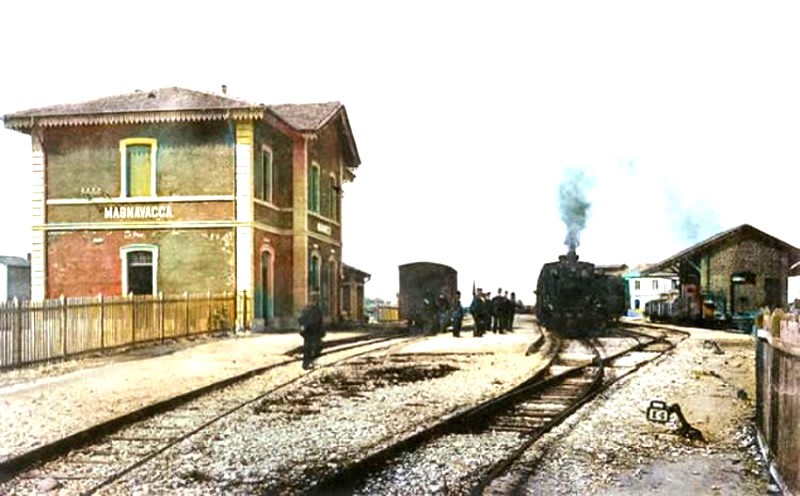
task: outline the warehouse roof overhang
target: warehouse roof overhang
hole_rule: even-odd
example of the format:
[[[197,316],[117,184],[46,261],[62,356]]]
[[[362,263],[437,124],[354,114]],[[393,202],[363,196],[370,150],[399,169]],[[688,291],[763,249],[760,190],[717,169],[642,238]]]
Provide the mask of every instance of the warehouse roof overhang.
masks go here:
[[[171,87],[147,91],[137,91],[133,93],[102,98],[81,103],[56,105],[3,115],[4,127],[29,134],[36,128],[77,126],[210,121],[217,120],[264,120],[291,135],[306,135],[315,133],[333,122],[345,145],[345,160],[350,168],[359,167],[360,159],[345,108],[340,102],[272,105],[257,104],[223,95],[195,91],[177,87]]]
[[[659,272],[677,272],[681,263],[692,261],[708,252],[718,248],[726,243],[740,239],[746,239],[759,238],[767,242],[787,251],[789,255],[789,263],[790,267],[800,262],[800,249],[799,249],[748,224],[744,224],[737,227],[719,233],[643,270],[642,274],[647,275]]]

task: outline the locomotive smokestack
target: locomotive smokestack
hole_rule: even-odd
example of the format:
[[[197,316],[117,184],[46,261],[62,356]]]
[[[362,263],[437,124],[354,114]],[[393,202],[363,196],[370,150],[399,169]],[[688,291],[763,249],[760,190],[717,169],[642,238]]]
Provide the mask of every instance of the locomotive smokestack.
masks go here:
[[[575,250],[574,249],[570,249],[567,254],[566,257],[567,261],[571,263],[574,263],[578,261],[578,256]]]
[[[575,252],[580,243],[580,233],[585,227],[590,204],[585,197],[584,190],[588,185],[588,181],[585,177],[582,171],[571,169],[566,171],[564,180],[562,182],[559,189],[559,198],[561,217],[567,227],[567,236],[564,243],[568,246],[570,257],[577,261],[577,256]]]

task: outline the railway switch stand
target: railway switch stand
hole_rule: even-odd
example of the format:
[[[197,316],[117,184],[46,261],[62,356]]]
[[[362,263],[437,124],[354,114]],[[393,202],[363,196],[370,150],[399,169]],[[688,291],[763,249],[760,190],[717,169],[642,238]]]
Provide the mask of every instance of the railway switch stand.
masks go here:
[[[705,442],[702,432],[690,425],[684,416],[678,403],[667,406],[666,402],[656,400],[652,400],[647,410],[647,419],[653,422],[665,424],[669,421],[671,415],[674,413],[681,425],[674,433],[691,440]]]

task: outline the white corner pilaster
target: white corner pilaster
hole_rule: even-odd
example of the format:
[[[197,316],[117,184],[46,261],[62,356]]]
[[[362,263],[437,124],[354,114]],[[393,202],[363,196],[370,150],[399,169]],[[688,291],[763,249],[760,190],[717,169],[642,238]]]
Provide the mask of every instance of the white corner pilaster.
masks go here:
[[[254,245],[253,222],[253,183],[252,179],[253,157],[253,123],[236,123],[235,173],[236,195],[236,280],[237,302],[237,329],[243,329],[252,322],[253,310],[252,306],[253,286],[253,261]]]
[[[46,296],[46,246],[44,226],[46,222],[45,205],[46,188],[45,183],[45,158],[39,132],[35,131],[32,134],[32,155],[31,159],[32,173],[32,226],[31,263],[31,300],[36,301],[44,300]]]

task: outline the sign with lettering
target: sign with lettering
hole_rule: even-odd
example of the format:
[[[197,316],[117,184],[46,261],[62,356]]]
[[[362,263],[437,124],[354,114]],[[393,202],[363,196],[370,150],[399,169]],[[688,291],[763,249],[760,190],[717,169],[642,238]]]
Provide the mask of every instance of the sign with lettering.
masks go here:
[[[329,226],[325,224],[318,222],[317,225],[317,231],[323,233],[327,235],[331,235],[332,233],[332,228]]]
[[[116,205],[104,207],[104,218],[112,220],[158,219],[166,219],[174,217],[171,205],[129,205],[121,206]]]
[[[652,400],[647,410],[647,419],[652,422],[665,423],[669,421],[670,413],[671,413],[665,402],[656,400]]]

